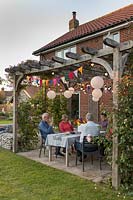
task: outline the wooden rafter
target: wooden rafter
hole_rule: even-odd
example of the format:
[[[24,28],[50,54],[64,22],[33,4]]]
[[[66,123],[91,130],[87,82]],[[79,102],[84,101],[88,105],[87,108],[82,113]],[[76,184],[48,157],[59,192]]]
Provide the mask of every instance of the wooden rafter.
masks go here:
[[[96,55],[98,51],[98,50],[93,48],[87,47],[82,47],[81,49],[83,53],[86,53],[92,55]]]
[[[80,59],[80,55],[76,53],[68,52],[66,53],[66,57],[76,60],[79,60]]]
[[[103,41],[104,44],[110,47],[115,48],[120,46],[120,42],[119,44],[118,42],[114,40],[109,38],[105,38]]]
[[[67,61],[68,60],[55,56],[53,58],[52,56],[52,60],[55,62],[57,62],[61,64],[65,64]]]

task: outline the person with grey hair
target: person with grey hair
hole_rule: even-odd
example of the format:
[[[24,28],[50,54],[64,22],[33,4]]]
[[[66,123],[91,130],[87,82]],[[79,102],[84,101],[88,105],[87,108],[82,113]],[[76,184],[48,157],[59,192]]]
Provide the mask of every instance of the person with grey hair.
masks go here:
[[[83,142],[83,140],[86,135],[88,141],[90,142],[92,137],[97,136],[100,134],[100,128],[99,124],[95,123],[93,120],[93,115],[91,113],[87,113],[86,115],[86,119],[87,123],[83,124],[81,124],[78,128],[78,132],[81,132],[80,138],[80,142],[78,143],[77,143],[79,151],[78,153],[80,157],[79,161],[83,162],[82,161],[82,157],[81,159],[82,152],[81,154],[82,150],[81,148],[81,152],[80,149],[80,145],[81,147],[82,148],[81,142],[82,144]],[[86,155],[85,156],[86,158]]]
[[[51,125],[50,115],[47,113],[43,113],[42,115],[42,119],[40,123],[39,124],[39,129],[42,137],[46,140],[47,135],[49,134],[53,134],[54,133],[53,129]]]
[[[84,142],[83,141],[84,136],[88,136],[89,135],[90,137],[97,136],[100,134],[100,128],[99,124],[95,123],[93,120],[93,115],[91,113],[87,113],[86,115],[86,119],[87,123],[81,125],[81,128],[79,125],[78,130],[80,132],[81,132],[80,138],[80,142]]]

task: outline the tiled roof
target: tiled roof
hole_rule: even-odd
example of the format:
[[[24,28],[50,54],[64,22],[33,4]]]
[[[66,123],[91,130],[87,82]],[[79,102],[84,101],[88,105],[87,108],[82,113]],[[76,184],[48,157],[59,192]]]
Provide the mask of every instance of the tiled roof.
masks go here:
[[[40,90],[40,88],[35,86],[30,85],[32,86],[27,86],[25,90],[32,99]]]
[[[33,55],[35,55],[42,52],[43,51],[53,48],[66,43],[70,42],[88,35],[95,34],[93,33],[99,32],[108,28],[121,24],[125,22],[130,21],[133,19],[133,4],[130,4],[130,5],[110,13],[101,17],[88,22],[79,26],[75,29],[72,31],[66,33],[60,37],[51,42],[39,49],[33,52]]]

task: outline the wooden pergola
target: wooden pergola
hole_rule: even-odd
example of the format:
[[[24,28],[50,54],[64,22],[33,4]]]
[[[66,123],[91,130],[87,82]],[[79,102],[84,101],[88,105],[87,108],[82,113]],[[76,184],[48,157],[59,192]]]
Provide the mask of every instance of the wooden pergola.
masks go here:
[[[5,72],[7,72],[13,76],[14,85],[13,104],[13,152],[17,152],[17,115],[18,95],[19,87],[22,80],[28,75],[41,75],[42,73],[47,75],[49,73],[54,70],[58,71],[67,68],[71,67],[76,68],[78,65],[88,61],[91,62],[95,63],[104,67],[108,73],[113,82],[113,109],[118,109],[118,84],[120,81],[120,77],[122,76],[126,61],[131,49],[133,46],[133,41],[131,40],[123,43],[119,43],[111,39],[107,38],[103,42],[109,47],[107,48],[98,50],[87,47],[83,47],[81,50],[85,54],[81,55],[74,53],[68,52],[67,51],[66,56],[72,59],[68,60],[67,60],[57,57],[53,57],[52,60],[48,60],[37,62],[39,61],[34,61],[34,62],[30,64],[24,63],[19,66],[15,66],[10,68],[6,68]],[[116,162],[118,158],[118,138],[117,136],[113,136],[113,141],[112,164],[112,186],[116,189],[118,189],[120,183],[119,168],[117,162]],[[115,114],[113,114],[113,131],[114,133],[117,127],[117,122]],[[111,65],[108,60],[108,56],[111,56]]]

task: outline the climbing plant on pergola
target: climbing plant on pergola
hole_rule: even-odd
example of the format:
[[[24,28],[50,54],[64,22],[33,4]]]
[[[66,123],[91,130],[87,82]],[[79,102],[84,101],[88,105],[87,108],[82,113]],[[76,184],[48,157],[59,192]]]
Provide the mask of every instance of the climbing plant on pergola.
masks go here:
[[[113,82],[113,109],[118,110],[118,85],[120,81],[121,76],[122,76],[125,65],[127,59],[131,49],[133,46],[133,41],[128,41],[123,43],[119,43],[111,39],[106,38],[103,43],[110,47],[108,48],[98,50],[87,47],[82,47],[81,51],[85,54],[81,55],[75,53],[67,52],[66,56],[72,59],[66,60],[55,56],[50,60],[46,60],[41,62],[35,61],[25,62],[20,64],[20,65],[8,68],[5,71],[12,75],[14,83],[13,107],[13,152],[17,152],[17,113],[18,95],[20,84],[23,79],[28,75],[34,75],[38,76],[43,74],[48,75],[52,70],[58,72],[67,68],[67,70],[76,69],[78,65],[89,61],[95,63],[104,67],[107,71],[109,75]],[[113,134],[112,167],[112,186],[118,189],[120,181],[119,170],[118,164],[117,164],[119,148],[118,150],[118,136],[114,135]],[[117,122],[115,112],[113,115],[113,133],[117,128]]]

